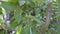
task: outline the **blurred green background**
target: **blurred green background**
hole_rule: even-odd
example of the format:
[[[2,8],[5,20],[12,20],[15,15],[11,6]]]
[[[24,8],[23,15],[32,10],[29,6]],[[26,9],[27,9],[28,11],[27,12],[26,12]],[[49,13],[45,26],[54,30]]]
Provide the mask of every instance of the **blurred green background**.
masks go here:
[[[60,0],[0,0],[0,34],[43,34],[44,33],[44,34],[60,34]],[[45,28],[41,28],[45,26],[44,24],[46,24],[46,30],[43,32],[43,30],[42,29],[45,29]],[[51,18],[49,19],[48,23],[46,23],[47,21],[46,19]],[[47,15],[49,15],[48,17]],[[50,12],[48,13],[48,12]],[[49,23],[49,24],[48,23]]]

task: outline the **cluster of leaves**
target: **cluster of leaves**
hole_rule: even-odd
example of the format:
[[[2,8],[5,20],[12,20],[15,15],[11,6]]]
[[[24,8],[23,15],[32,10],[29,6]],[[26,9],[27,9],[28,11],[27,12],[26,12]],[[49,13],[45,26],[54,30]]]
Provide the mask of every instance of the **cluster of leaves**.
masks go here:
[[[3,34],[7,34],[8,33],[7,30],[12,29],[10,30],[15,30],[15,34],[40,34],[41,28],[44,24],[46,20],[46,14],[47,8],[48,0],[6,0],[6,1],[1,3],[0,6],[0,16],[1,14],[0,21],[0,28],[1,30],[3,26],[4,29],[5,30],[0,33]],[[58,30],[59,32],[60,30],[59,31],[60,25],[58,25],[56,24],[60,22],[58,22],[60,19],[60,4],[59,0],[53,0],[52,5],[51,17],[51,21],[49,22],[51,22],[46,32],[46,34],[59,34]],[[11,22],[9,28],[7,25],[6,27],[5,20],[4,22],[2,15],[3,17],[3,15],[2,11],[3,13],[2,9],[3,7],[8,15],[9,13],[9,15]],[[13,21],[13,19],[14,19],[14,20]],[[2,33],[3,32],[5,33]]]

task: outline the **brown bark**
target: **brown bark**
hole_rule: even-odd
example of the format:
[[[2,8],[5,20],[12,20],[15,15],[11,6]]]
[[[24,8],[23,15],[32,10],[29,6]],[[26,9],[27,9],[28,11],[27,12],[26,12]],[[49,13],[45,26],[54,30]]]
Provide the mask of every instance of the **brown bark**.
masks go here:
[[[46,30],[48,27],[50,23],[51,11],[51,4],[53,3],[48,3],[47,6],[46,17],[46,21],[44,25],[41,30],[41,34],[45,34]]]

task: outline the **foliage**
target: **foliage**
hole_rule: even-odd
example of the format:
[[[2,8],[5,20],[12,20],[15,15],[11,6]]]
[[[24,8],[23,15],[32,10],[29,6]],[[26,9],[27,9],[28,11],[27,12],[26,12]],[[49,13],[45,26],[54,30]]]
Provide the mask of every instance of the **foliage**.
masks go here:
[[[11,29],[13,31],[14,29],[15,33],[16,34],[40,34],[42,28],[45,23],[46,19],[46,14],[47,8],[48,2],[49,4],[48,0],[6,0],[5,2],[1,2],[0,7],[0,31],[3,27],[4,30],[0,32],[0,34],[7,34],[10,32]],[[51,4],[52,6],[51,10],[52,9],[51,13],[50,22],[50,23],[48,27],[49,28],[47,28],[45,33],[48,34],[59,34],[60,32],[60,21],[59,23],[60,19],[60,0],[52,0],[54,1],[49,0],[53,3]],[[2,8],[4,8],[5,11],[8,16],[9,14],[9,17],[11,21],[10,26],[9,24],[9,28],[3,18],[3,12],[4,12]],[[9,30],[9,31],[8,32],[8,30]],[[2,33],[2,32],[3,32],[4,33]]]

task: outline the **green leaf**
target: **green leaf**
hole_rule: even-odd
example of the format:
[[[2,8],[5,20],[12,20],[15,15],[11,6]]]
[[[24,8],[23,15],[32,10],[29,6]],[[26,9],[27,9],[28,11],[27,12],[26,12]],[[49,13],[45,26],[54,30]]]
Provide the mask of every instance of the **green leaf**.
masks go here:
[[[15,10],[14,18],[16,19],[17,23],[20,23],[22,19],[22,16],[20,12],[22,11],[17,10],[16,12]]]
[[[30,34],[30,26],[28,25],[26,25],[25,30],[25,34]]]
[[[24,0],[19,0],[19,5],[21,6],[25,4],[27,2]]]
[[[10,28],[15,28],[18,24],[16,20],[15,20],[10,24]]]
[[[19,26],[18,27],[16,34],[21,34],[22,30],[23,29],[21,25]]]
[[[60,24],[58,24],[57,27],[57,34],[60,34]]]
[[[17,4],[13,4],[12,2],[12,4],[7,2],[3,3],[2,3],[1,7],[2,6],[7,12],[15,10],[17,6]]]
[[[2,13],[2,8],[0,8],[0,16]]]
[[[18,3],[19,0],[6,0],[9,2],[14,3]]]

